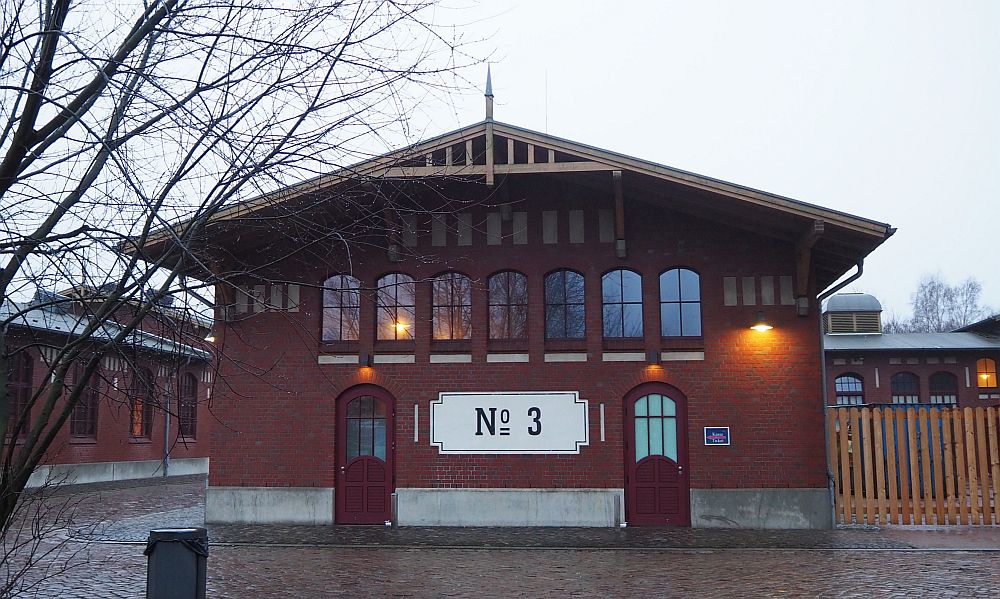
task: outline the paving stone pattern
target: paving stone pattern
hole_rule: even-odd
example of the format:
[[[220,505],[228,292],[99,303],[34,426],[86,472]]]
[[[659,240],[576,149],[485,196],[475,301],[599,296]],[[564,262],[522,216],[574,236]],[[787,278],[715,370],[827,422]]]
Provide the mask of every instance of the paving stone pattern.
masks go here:
[[[209,590],[210,597],[614,597],[737,596],[894,597],[925,596],[1000,597],[1000,531],[880,531],[874,530],[784,531],[627,529],[472,529],[210,525]],[[41,582],[24,596],[51,597],[143,597],[145,586],[144,542],[151,527],[201,525],[204,517],[204,478],[192,478],[171,484],[94,486],[83,490],[73,527],[65,531],[75,555],[70,570]]]

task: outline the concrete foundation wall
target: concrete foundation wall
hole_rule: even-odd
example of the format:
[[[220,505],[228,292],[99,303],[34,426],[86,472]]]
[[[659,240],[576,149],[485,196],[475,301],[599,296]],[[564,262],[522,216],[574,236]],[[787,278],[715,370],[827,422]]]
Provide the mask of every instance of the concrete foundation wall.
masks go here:
[[[807,489],[781,488],[777,489],[691,489],[691,527],[782,529],[828,529],[832,527],[832,515],[829,490],[813,488]]]
[[[256,487],[223,487],[211,486],[207,488],[206,503],[206,523],[289,524],[307,524],[312,525],[333,524],[334,516],[334,488]]]
[[[27,486],[32,489],[47,483],[56,485],[107,482],[159,477],[163,475],[161,460],[143,460],[138,461],[104,462],[48,465],[37,468],[29,479]],[[169,476],[177,476],[199,474],[207,474],[209,470],[209,458],[183,458],[170,460]]]
[[[397,490],[398,521],[400,526],[561,526],[610,527],[623,520],[624,498],[622,489],[457,489],[403,488]]]

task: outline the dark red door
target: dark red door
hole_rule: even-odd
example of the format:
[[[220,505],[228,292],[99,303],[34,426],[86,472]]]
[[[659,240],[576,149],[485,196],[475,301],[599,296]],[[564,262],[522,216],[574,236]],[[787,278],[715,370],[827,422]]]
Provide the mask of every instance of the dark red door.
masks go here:
[[[381,524],[391,519],[390,497],[394,489],[393,478],[393,398],[381,388],[367,386],[353,389],[339,400],[337,405],[338,417],[338,476],[336,492],[336,522],[344,524]]]
[[[686,399],[672,387],[644,385],[625,397],[626,409],[626,520],[631,525],[690,526],[686,407]]]

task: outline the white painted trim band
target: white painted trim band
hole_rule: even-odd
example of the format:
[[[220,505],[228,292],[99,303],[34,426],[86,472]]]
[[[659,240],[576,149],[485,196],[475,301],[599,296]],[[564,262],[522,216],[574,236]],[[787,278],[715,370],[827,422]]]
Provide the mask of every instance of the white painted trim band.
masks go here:
[[[359,355],[334,355],[324,354],[317,357],[317,364],[359,364]]]
[[[566,352],[562,353],[546,353],[544,356],[544,362],[586,362],[588,359],[588,354],[584,352]]]
[[[373,357],[373,364],[404,364],[415,363],[415,355],[411,354],[375,354]]]
[[[661,361],[705,361],[705,351],[666,351],[661,353]]]
[[[525,353],[491,353],[486,355],[486,361],[489,363],[525,363],[529,362],[529,354]]]
[[[431,364],[436,364],[472,363],[472,354],[431,354],[429,360]]]
[[[604,352],[602,355],[602,361],[607,362],[641,362],[646,360],[646,356],[644,352]]]

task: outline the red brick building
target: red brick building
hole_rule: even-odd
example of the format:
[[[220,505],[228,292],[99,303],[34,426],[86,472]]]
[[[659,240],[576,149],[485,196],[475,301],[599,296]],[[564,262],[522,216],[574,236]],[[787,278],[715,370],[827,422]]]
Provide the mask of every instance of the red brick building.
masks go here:
[[[831,523],[824,448],[820,329],[816,296],[893,233],[890,226],[494,121],[488,120],[225,211],[209,225],[203,246],[216,274],[231,283],[217,287],[217,348],[222,358],[213,411],[223,424],[214,428],[206,519],[216,522],[378,523],[393,520],[402,525],[613,525],[617,523],[690,526],[827,527]],[[145,251],[154,256],[169,240],[154,236]],[[749,328],[763,321],[774,328],[762,332]]]
[[[188,336],[206,336],[205,325],[165,306],[144,321],[144,328],[158,330],[159,336],[148,330],[136,331],[103,358],[74,410],[57,434],[40,467],[33,472],[27,486],[114,481],[159,476],[207,473],[210,417],[206,406],[211,393],[211,353],[182,342],[178,330],[187,329]],[[30,304],[6,302],[0,308],[0,318],[6,323],[5,348],[8,368],[8,431],[4,451],[19,451],[36,425],[49,426],[57,420],[63,407],[57,403],[51,417],[42,420],[43,404],[60,354],[79,342],[79,336],[89,323],[85,298],[76,290],[74,297],[41,292]],[[117,333],[117,326],[111,321],[94,333],[82,355],[67,372],[67,384],[75,384],[96,347]]]
[[[935,333],[883,333],[880,320],[881,306],[874,296],[861,293],[835,294],[828,300],[824,316],[828,404],[845,406],[877,404],[896,405],[928,404],[964,407],[987,407],[1000,405],[1000,390],[997,379],[997,365],[1000,361],[1000,327],[995,316],[953,332]]]

